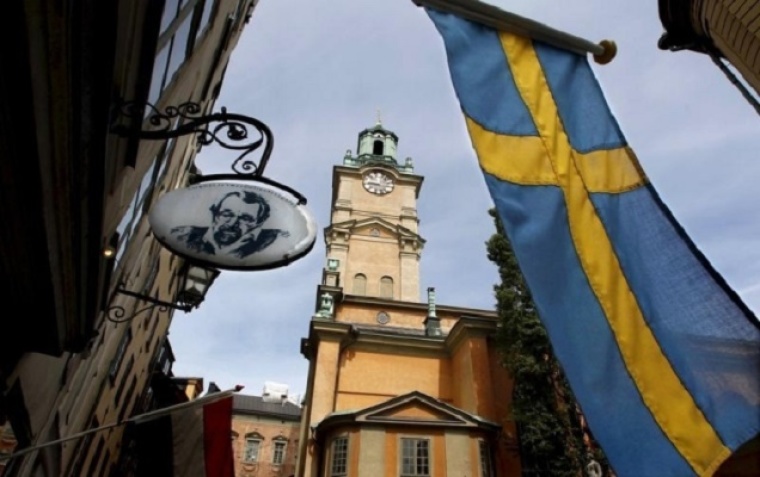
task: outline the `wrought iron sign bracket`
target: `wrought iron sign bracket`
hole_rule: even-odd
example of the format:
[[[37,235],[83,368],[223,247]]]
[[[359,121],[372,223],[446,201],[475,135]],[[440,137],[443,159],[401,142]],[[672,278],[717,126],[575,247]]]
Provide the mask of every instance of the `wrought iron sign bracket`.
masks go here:
[[[262,177],[274,144],[273,134],[268,126],[257,119],[240,114],[230,113],[223,107],[220,112],[201,116],[202,108],[198,103],[186,102],[177,106],[168,106],[162,111],[152,104],[129,101],[120,103],[113,111],[110,132],[122,138],[149,140],[165,140],[195,134],[199,144],[204,145],[215,143],[223,148],[241,152],[231,165],[232,170],[239,176],[254,178]],[[264,146],[258,163],[247,155]],[[150,129],[141,129],[146,122]]]
[[[158,311],[165,312],[171,309],[180,310],[186,313],[192,310],[192,306],[188,305],[178,305],[160,300],[151,297],[127,290],[119,285],[114,291],[113,295],[120,294],[136,298],[142,301],[152,304],[134,311],[131,315],[126,316],[126,310],[123,306],[117,305],[112,305],[105,310],[105,317],[110,321],[116,323],[122,323],[130,321],[135,318],[141,313],[152,310],[158,307]]]
[[[284,266],[310,253],[316,238],[316,223],[306,207],[306,198],[294,189],[263,175],[274,145],[273,134],[267,125],[257,119],[228,112],[224,107],[217,113],[202,115],[203,109],[199,104],[191,102],[159,109],[150,103],[121,102],[113,111],[110,132],[127,140],[127,148],[134,147],[142,140],[166,140],[183,136],[193,136],[198,145],[215,145],[238,152],[231,165],[232,172],[203,175],[193,179],[192,184],[163,194],[152,207],[148,218],[154,237],[166,248],[176,255],[191,261],[199,267],[233,270],[265,270]],[[179,296],[175,302],[182,306],[193,303],[194,299],[203,299],[202,295],[186,300]],[[198,216],[197,211],[209,211],[211,216]],[[151,301],[154,306],[168,306],[163,302]],[[146,299],[129,292],[125,294]],[[118,320],[124,319],[122,310]]]
[[[185,262],[178,271],[179,283],[178,288],[171,301],[166,301],[133,291],[127,290],[122,282],[112,291],[110,303],[113,303],[117,294],[125,295],[150,304],[145,307],[135,310],[130,316],[126,316],[126,310],[124,306],[118,305],[112,305],[104,310],[106,319],[116,323],[128,322],[141,313],[157,308],[162,312],[166,312],[171,309],[180,310],[187,313],[200,306],[208,290],[220,273],[217,269],[204,267],[197,264]]]

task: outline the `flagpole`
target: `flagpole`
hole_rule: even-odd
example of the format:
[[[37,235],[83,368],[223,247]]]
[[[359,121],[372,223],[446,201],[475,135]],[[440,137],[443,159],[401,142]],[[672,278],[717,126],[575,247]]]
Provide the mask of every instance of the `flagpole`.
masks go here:
[[[218,400],[224,398],[242,390],[243,386],[237,385],[233,389],[207,395],[202,398],[189,401],[128,418],[119,422],[113,423],[90,429],[55,440],[22,449],[6,456],[0,456],[0,461],[9,461],[15,458],[20,457],[35,451],[60,444],[69,441],[81,438],[85,436],[106,430],[126,425],[131,422],[145,421],[168,414],[177,410],[189,408]]]
[[[0,461],[9,461],[12,459],[49,447],[73,440],[98,432],[125,425],[129,421],[125,420],[120,422],[110,424],[91,429],[62,438],[22,449],[6,456],[0,456]]]
[[[553,28],[530,19],[500,9],[492,5],[484,3],[478,0],[411,0],[418,6],[427,6],[445,12],[451,13],[467,19],[498,30],[506,31],[544,42],[548,44],[580,54],[592,54],[596,62],[600,64],[606,64],[613,59],[617,51],[615,43],[609,40],[603,40],[598,44]]]
[[[206,395],[204,397],[181,403],[176,405],[158,409],[139,415],[131,417],[124,422],[133,422],[137,423],[142,422],[166,415],[178,410],[189,408],[208,403],[224,398],[242,390],[243,386],[237,384],[234,388],[227,390]]]

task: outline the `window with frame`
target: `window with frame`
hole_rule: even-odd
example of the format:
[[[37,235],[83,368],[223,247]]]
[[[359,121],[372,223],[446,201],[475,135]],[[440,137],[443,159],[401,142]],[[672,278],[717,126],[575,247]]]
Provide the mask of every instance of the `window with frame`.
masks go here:
[[[159,270],[159,262],[157,258],[150,260],[150,269],[148,272],[143,289],[143,293],[149,296],[156,296],[158,292],[154,295],[153,289],[155,286]],[[158,319],[154,312],[151,312],[146,314],[142,326],[146,331],[151,321]],[[155,257],[155,253],[150,255]]]
[[[160,27],[160,33],[164,34],[177,16],[180,10],[180,0],[166,0],[164,6]]]
[[[118,240],[115,259],[119,263],[127,248],[134,233],[139,226],[146,210],[150,207],[150,199],[155,188],[157,177],[161,171],[161,167],[167,162],[167,152],[173,144],[173,139],[154,157],[153,161],[143,176],[138,188],[130,200],[128,207],[121,221],[117,226]]]
[[[148,386],[145,392],[143,399],[142,409],[147,410],[149,410],[153,408],[153,404],[154,390],[152,387]]]
[[[126,392],[124,402],[123,402],[119,411],[118,420],[120,423],[128,414],[128,410],[136,408],[132,404],[137,384],[137,378],[134,376],[127,391]]]
[[[105,444],[105,440],[102,436],[98,442],[95,452],[92,456],[90,461],[86,475],[97,475],[96,472],[98,466],[100,462],[101,455],[104,449]]]
[[[159,345],[163,342],[163,338],[160,336],[156,334],[158,325],[161,320],[158,319],[158,317],[154,317],[153,321],[152,319],[152,324],[151,331],[149,336],[154,337],[155,337],[152,347]]]
[[[100,469],[99,475],[105,475],[107,474],[106,469],[112,467],[112,461],[111,463],[112,456],[110,450],[107,450],[103,459],[102,464],[98,467],[102,467],[102,469]]]
[[[210,25],[210,21],[212,17],[212,13],[216,0],[206,0],[200,2],[204,4],[202,6],[202,11],[200,15],[200,21],[199,25],[196,30],[196,34],[195,41],[197,42],[200,37],[207,31]]]
[[[68,475],[92,475],[83,473],[84,469],[83,468],[87,454],[91,448],[92,441],[95,434],[91,433],[78,440],[80,441],[75,448],[73,454],[73,458],[75,463],[72,470]],[[93,416],[90,422],[89,428],[96,428],[100,426],[100,422],[96,416]]]
[[[358,295],[366,295],[366,285],[367,279],[364,274],[356,274],[354,278],[353,285],[353,294]]]
[[[286,451],[287,441],[283,440],[276,440],[273,444],[273,452],[272,463],[275,465],[280,465],[284,464]]]
[[[259,461],[259,455],[263,438],[259,433],[253,433],[246,435],[244,454],[243,459],[245,462],[254,463]]]
[[[160,362],[160,369],[163,374],[167,376],[169,376],[171,372],[172,366],[172,361],[167,356],[167,358]]]
[[[176,142],[175,138],[170,138],[167,142],[162,155],[162,159],[158,165],[155,175],[155,181],[156,187],[159,187],[159,193],[165,191],[169,185],[166,181],[166,171],[168,163],[172,160],[172,156],[174,155]]]
[[[114,402],[117,406],[121,401],[122,395],[126,385],[127,379],[129,377],[129,373],[133,367],[135,362],[134,356],[132,356],[126,366],[119,384],[115,394],[114,395]]]
[[[393,298],[393,279],[388,276],[383,276],[380,281],[380,298]]]
[[[348,449],[348,437],[343,436],[333,439],[332,445],[330,471],[330,477],[342,477],[347,475]]]
[[[417,477],[419,476],[430,477],[430,443],[429,439],[413,438],[401,438],[401,477]]]
[[[131,328],[128,328],[122,336],[121,340],[118,346],[117,351],[111,363],[109,370],[109,379],[113,382],[117,375],[123,359],[127,348],[132,339],[132,332]]]
[[[494,473],[493,470],[491,449],[488,443],[484,440],[479,440],[479,449],[480,459],[481,473],[481,477],[493,477]]]
[[[160,30],[148,99],[149,103],[153,104],[157,103],[164,89],[168,87],[177,71],[192,54],[199,40],[209,28],[214,11],[216,0],[166,0],[162,16]]]

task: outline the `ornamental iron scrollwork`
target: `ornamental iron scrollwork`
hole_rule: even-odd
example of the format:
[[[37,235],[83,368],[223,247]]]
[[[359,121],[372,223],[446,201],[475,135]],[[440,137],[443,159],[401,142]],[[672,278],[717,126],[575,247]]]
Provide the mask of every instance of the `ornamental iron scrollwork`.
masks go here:
[[[156,308],[161,312],[166,312],[171,309],[184,311],[186,313],[192,310],[195,306],[191,304],[183,303],[176,304],[156,299],[149,296],[138,293],[125,289],[123,285],[119,285],[113,292],[111,301],[112,303],[116,294],[120,294],[136,298],[151,304],[132,312],[130,315],[126,316],[127,312],[125,307],[120,305],[112,305],[104,310],[105,318],[110,321],[116,323],[124,323],[132,320],[142,313]]]
[[[132,320],[142,313],[148,311],[158,308],[159,312],[165,312],[169,310],[169,307],[165,305],[155,304],[150,305],[135,311],[128,316],[125,316],[127,312],[123,306],[115,305],[108,308],[105,312],[106,319],[114,323],[125,323]]]
[[[262,177],[273,147],[273,134],[266,124],[254,118],[229,112],[223,107],[220,112],[201,116],[202,109],[198,103],[186,102],[177,106],[168,106],[162,111],[152,104],[135,102],[121,102],[115,110],[110,131],[120,137],[150,140],[164,140],[192,134],[196,134],[197,142],[202,145],[216,144],[224,148],[241,152],[231,165],[233,172],[238,175],[256,178]],[[247,155],[264,146],[258,162]],[[147,123],[151,129],[140,129],[139,125]],[[134,126],[127,125],[118,121],[126,119]]]

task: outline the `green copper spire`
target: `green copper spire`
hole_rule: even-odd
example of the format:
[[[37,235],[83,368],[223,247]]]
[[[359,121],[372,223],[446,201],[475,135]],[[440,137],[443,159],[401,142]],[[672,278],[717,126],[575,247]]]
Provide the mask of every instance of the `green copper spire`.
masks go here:
[[[435,302],[435,288],[430,287],[427,289],[428,299],[428,314],[424,321],[425,331],[426,336],[430,336],[435,337],[442,336],[442,331],[440,325],[440,318],[436,317]]]
[[[358,136],[357,153],[355,157],[349,149],[344,157],[343,165],[347,166],[360,167],[367,164],[375,164],[393,167],[403,173],[413,173],[413,166],[412,159],[408,158],[401,164],[397,159],[397,154],[398,136],[390,130],[383,128],[378,111],[378,118],[375,125],[360,132]]]

